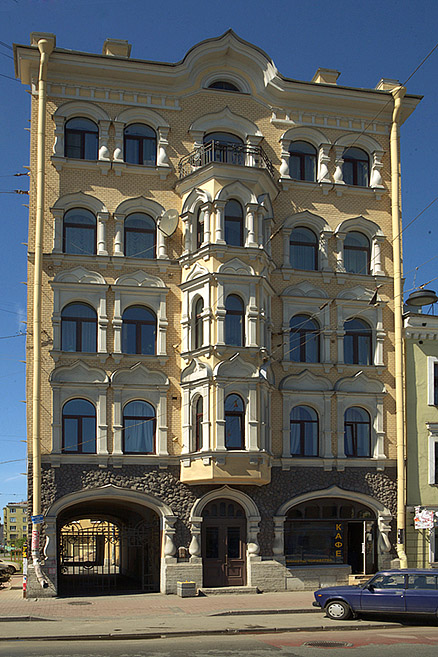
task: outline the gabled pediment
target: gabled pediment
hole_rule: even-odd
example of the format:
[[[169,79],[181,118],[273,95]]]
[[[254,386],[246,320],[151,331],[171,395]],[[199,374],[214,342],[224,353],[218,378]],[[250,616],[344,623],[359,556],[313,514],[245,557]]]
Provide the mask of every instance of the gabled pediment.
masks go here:
[[[63,383],[91,385],[96,384],[108,384],[108,376],[104,371],[98,368],[94,368],[90,367],[85,363],[78,361],[72,365],[67,367],[59,367],[52,371],[50,378],[50,383]]]
[[[229,274],[249,276],[254,276],[254,269],[239,259],[235,258],[221,265],[218,270],[219,273],[224,273]]]
[[[111,376],[111,381],[114,386],[135,387],[145,387],[150,388],[156,386],[169,386],[169,381],[167,377],[163,372],[151,370],[141,363],[138,363],[130,368],[116,370]]]
[[[345,290],[344,290],[338,295],[337,299],[347,299],[361,301],[369,302],[374,294],[374,290],[369,289],[359,285]]]
[[[254,365],[244,360],[239,355],[231,360],[225,361],[217,365],[214,371],[214,375],[218,377],[233,378],[259,378],[259,371]]]
[[[332,385],[330,381],[324,377],[318,376],[307,370],[305,370],[297,375],[290,375],[284,378],[280,383],[279,389],[286,391],[300,391],[304,392],[315,391],[328,391],[332,389]]]
[[[207,269],[198,263],[197,262],[188,275],[185,280],[188,281],[192,280],[210,273]]]
[[[205,363],[203,363],[196,359],[193,359],[189,365],[182,371],[181,376],[181,384],[188,383],[205,379],[211,378],[212,374],[212,371],[209,365]]]
[[[53,283],[63,283],[86,284],[105,284],[106,282],[100,273],[88,270],[82,267],[76,267],[76,268],[59,272],[54,278]]]
[[[160,278],[147,273],[141,270],[140,271],[123,275],[115,281],[115,285],[118,286],[147,287],[151,287],[164,288],[166,287],[164,283]]]
[[[381,381],[367,377],[363,372],[360,372],[352,377],[348,377],[338,380],[335,386],[335,390],[340,391],[362,393],[372,393],[377,394],[386,392],[385,386]]]
[[[311,283],[307,281],[304,281],[294,286],[291,286],[287,288],[282,292],[281,296],[286,297],[299,297],[324,298],[329,298],[326,292],[315,286]]]

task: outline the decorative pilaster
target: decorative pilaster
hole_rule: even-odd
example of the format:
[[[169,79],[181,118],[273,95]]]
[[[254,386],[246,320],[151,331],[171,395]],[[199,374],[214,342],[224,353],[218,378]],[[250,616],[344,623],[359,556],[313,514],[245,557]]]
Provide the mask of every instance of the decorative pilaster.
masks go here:
[[[106,223],[110,214],[106,212],[97,212],[97,255],[108,255],[108,252],[106,248]]]
[[[343,154],[345,149],[344,146],[335,146],[334,151],[335,149],[335,171],[333,176],[335,184],[344,185],[345,183],[343,179],[343,163],[344,165]]]
[[[337,247],[336,258],[336,272],[345,272],[344,257],[344,245],[345,233],[338,233],[336,236]]]
[[[246,245],[248,247],[258,247],[258,240],[256,234],[256,232],[258,236],[257,215],[258,204],[248,204],[246,207],[246,223],[248,232],[247,236]]]
[[[168,138],[169,128],[167,127],[159,127],[158,130],[157,156],[157,166],[169,166],[169,162],[167,154],[168,141],[167,136]]]
[[[204,214],[204,235],[203,242],[201,246],[203,246],[210,243],[211,239],[211,203],[206,203],[201,206],[201,210]]]
[[[383,183],[381,174],[381,170],[383,166],[382,159],[383,155],[383,151],[377,151],[377,150],[373,152],[372,157],[373,161],[370,179],[370,187],[375,188],[383,188]]]
[[[174,543],[175,529],[175,524],[177,520],[177,516],[164,516],[164,525],[163,529],[164,533],[164,540],[163,555],[165,559],[169,557],[174,557],[176,553],[176,547]]]
[[[281,162],[279,171],[281,178],[290,178],[289,169],[290,154],[289,149],[290,141],[282,141],[281,154]]]
[[[274,559],[279,560],[284,559],[284,525],[286,517],[284,516],[273,516],[274,526],[274,530],[273,553]]]
[[[193,517],[191,520],[191,541],[189,547],[189,552],[192,558],[200,558],[202,553],[201,550],[201,537],[202,517]]]
[[[215,243],[220,244],[225,244],[224,235],[224,213],[225,209],[226,201],[222,201],[216,200],[214,204],[216,219],[216,226]]]
[[[124,144],[123,134],[124,128],[124,124],[120,122],[114,122],[115,132],[115,148],[113,154],[113,158],[114,162],[123,162],[124,160],[123,144]]]
[[[329,174],[330,156],[330,152],[331,144],[321,144],[319,150],[319,163],[318,178],[318,182],[323,183],[331,183],[330,172]]]
[[[101,161],[110,161],[110,155],[108,146],[110,121],[106,120],[99,120],[99,144],[98,159]]]
[[[57,208],[52,208],[51,211],[54,218],[54,236],[53,253],[62,253],[63,247],[63,220],[64,210]]]
[[[119,257],[124,255],[124,224],[125,214],[114,214],[115,224],[114,250],[113,255]]]
[[[56,115],[52,118],[55,124],[55,139],[53,149],[53,155],[60,157],[65,157],[64,125],[65,127],[65,117]]]

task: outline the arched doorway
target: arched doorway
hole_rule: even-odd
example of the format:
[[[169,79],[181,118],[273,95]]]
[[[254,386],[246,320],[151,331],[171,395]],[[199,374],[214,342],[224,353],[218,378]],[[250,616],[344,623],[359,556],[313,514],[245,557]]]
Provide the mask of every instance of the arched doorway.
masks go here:
[[[246,582],[246,518],[244,509],[235,501],[228,499],[218,499],[209,502],[205,507],[202,514],[203,519],[202,526],[203,583],[205,587],[245,586]]]
[[[58,594],[63,595],[87,595],[112,594],[120,592],[158,592],[160,588],[160,522],[158,514],[151,509],[140,505],[113,500],[94,500],[92,504],[85,502],[73,505],[64,510],[58,517]]]
[[[377,545],[376,536],[377,522],[375,512],[361,502],[332,497],[308,500],[292,507],[287,513],[285,522],[284,535],[286,566],[329,565],[350,564],[353,574],[366,574],[375,572],[377,563]]]

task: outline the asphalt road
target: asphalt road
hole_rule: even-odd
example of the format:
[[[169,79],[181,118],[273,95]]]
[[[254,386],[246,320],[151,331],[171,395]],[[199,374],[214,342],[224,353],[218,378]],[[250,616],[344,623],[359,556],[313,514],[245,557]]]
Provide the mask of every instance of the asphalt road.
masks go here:
[[[226,637],[218,636],[214,637],[166,638],[154,640],[98,640],[85,642],[17,641],[0,643],[0,657],[275,657],[326,657],[332,655],[337,657],[345,653],[346,657],[418,657],[436,657],[438,645],[438,627],[422,627],[416,626],[387,630],[312,632]],[[307,644],[318,644],[318,647]]]

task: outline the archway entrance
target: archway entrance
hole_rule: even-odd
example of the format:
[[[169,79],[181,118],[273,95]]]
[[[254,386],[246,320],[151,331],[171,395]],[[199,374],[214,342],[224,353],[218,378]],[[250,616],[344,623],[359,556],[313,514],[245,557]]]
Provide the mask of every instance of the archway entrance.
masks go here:
[[[77,504],[63,511],[58,518],[58,591],[60,595],[87,595],[112,594],[120,592],[159,592],[160,570],[160,528],[159,517],[153,510],[134,504],[125,504],[119,500],[95,500],[92,504],[88,502]]]
[[[377,560],[376,539],[376,517],[371,509],[360,503],[338,498],[325,498],[305,502],[293,507],[288,511],[285,523],[285,551],[286,565],[290,566],[350,564],[353,574],[369,574],[375,572]]]
[[[203,510],[202,534],[203,582],[205,587],[215,587],[242,586],[246,584],[246,519],[244,510],[238,503],[227,499],[212,500]]]

